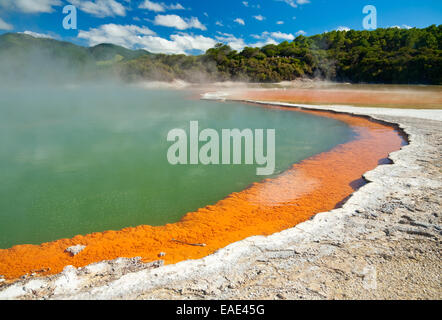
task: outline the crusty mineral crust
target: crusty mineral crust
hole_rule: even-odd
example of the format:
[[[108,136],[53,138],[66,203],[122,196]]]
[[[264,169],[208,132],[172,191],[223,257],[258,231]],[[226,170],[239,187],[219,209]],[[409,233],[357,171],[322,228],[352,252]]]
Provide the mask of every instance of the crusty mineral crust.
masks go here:
[[[77,245],[69,247],[66,250],[66,252],[68,252],[73,256],[74,256],[82,252],[86,247],[85,245]]]
[[[441,275],[442,193],[442,110],[413,110],[358,108],[342,106],[301,106],[311,109],[319,109],[358,114],[399,125],[408,136],[409,144],[401,150],[390,154],[393,165],[382,165],[364,175],[371,182],[354,193],[342,208],[319,214],[293,228],[267,237],[257,236],[234,243],[203,259],[185,261],[174,265],[162,266],[161,261],[150,264],[143,264],[136,258],[97,263],[81,269],[68,267],[59,275],[21,280],[11,285],[0,284],[0,299],[363,299],[442,299]]]

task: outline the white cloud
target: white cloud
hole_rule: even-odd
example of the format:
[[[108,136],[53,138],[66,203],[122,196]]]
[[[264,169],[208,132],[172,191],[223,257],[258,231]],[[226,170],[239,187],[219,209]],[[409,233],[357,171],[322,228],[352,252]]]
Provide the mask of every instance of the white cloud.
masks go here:
[[[245,47],[247,46],[242,38],[237,38],[233,35],[231,34],[218,32],[219,35],[215,37],[218,41],[224,43],[228,44],[231,48],[235,50],[240,51]]]
[[[249,4],[250,3],[246,1],[242,1],[242,3],[245,7],[249,7],[257,9],[260,9],[260,5],[258,3],[257,5]]]
[[[233,21],[241,25],[245,25],[245,24],[244,20],[240,18],[237,18]]]
[[[262,21],[266,18],[261,15],[257,15],[253,17],[255,18],[255,19],[259,21]]]
[[[292,34],[283,33],[278,31],[276,32],[271,32],[265,31],[258,35],[250,35],[254,38],[261,41],[247,45],[253,47],[262,47],[269,44],[275,44],[275,45],[282,40],[286,40],[290,41],[295,39],[294,35]]]
[[[93,1],[77,0],[66,0],[69,2],[80,10],[95,16],[100,17],[126,16],[126,10],[124,6],[120,3],[115,0],[97,0]]]
[[[277,21],[276,23],[277,25],[281,25],[284,24],[284,21]]]
[[[260,41],[249,45],[249,47],[258,47],[260,48],[267,45],[272,44],[276,45],[279,43],[273,39],[269,38],[264,41]]]
[[[150,0],[146,0],[138,6],[141,9],[145,9],[156,12],[164,12],[165,10],[164,6],[161,4],[149,1]]]
[[[112,43],[133,49],[145,49],[154,53],[183,54],[195,51],[205,51],[215,45],[217,41],[213,39],[199,35],[191,35],[184,33],[171,35],[169,39],[163,38],[155,35],[155,33],[146,27],[141,27],[133,25],[126,25],[106,24],[97,28],[93,28],[88,31],[80,31],[78,37],[87,40],[89,45],[93,46],[102,43]]]
[[[251,35],[256,39],[270,39],[289,40],[294,40],[295,38],[293,34],[283,33],[278,31],[276,32],[272,32],[264,31],[262,34],[258,35]]]
[[[346,31],[344,32],[350,31],[350,28],[345,26],[340,26],[335,30],[338,31]]]
[[[275,0],[277,1],[281,1],[286,3],[290,6],[297,9],[298,5],[302,5],[310,3],[310,1],[308,0]]]
[[[216,21],[216,23],[214,23],[218,26],[224,27],[222,26],[224,26],[222,22],[220,21]]]
[[[176,4],[169,5],[167,8],[171,10],[185,10],[185,9],[180,3],[176,3]]]
[[[45,38],[54,39],[54,37],[50,35],[46,34],[39,33],[31,31],[26,31],[22,32],[19,32],[23,34],[29,35],[36,38]]]
[[[298,30],[300,31],[296,32],[296,35],[306,35],[306,32],[303,30]]]
[[[139,6],[138,8],[143,9],[145,9],[156,12],[164,12],[167,10],[185,10],[185,8],[179,3],[168,5],[167,5],[163,3],[159,3],[148,0],[144,0]]]
[[[185,54],[196,51],[200,51],[204,52],[208,49],[213,47],[217,42],[210,38],[199,35],[191,35],[184,33],[182,34],[175,34],[170,36],[170,40],[156,36],[150,36],[142,37],[137,44],[142,48],[154,53],[179,54]]]
[[[54,6],[59,6],[62,4],[60,0],[0,0],[0,6],[7,9],[19,11],[25,13],[49,13],[54,11]]]
[[[177,15],[157,15],[154,20],[153,23],[156,25],[175,28],[179,30],[184,30],[192,28],[203,30],[207,30],[207,28],[195,17],[193,17],[189,19],[184,19]]]
[[[82,39],[86,39],[90,45],[94,45],[102,43],[112,43],[123,46],[129,48],[134,48],[134,46],[139,40],[142,36],[153,35],[156,33],[146,27],[141,27],[134,25],[126,25],[108,24],[99,26],[98,28],[92,28],[88,31],[79,30],[78,38]]]
[[[218,36],[215,37],[218,41],[224,43],[228,45],[233,49],[238,51],[242,51],[245,47],[260,47],[264,46],[268,44],[278,44],[275,40],[270,38],[264,39],[255,43],[245,43],[244,39],[235,37],[233,34],[224,33],[218,32]]]
[[[154,53],[179,54],[192,54],[196,51],[203,52],[212,47],[218,42],[227,43],[233,50],[241,51],[245,46],[254,47],[261,47],[270,44],[276,44],[282,40],[292,40],[296,37],[292,34],[278,31],[272,32],[263,32],[262,34],[253,36],[257,40],[253,43],[246,43],[244,39],[231,34],[218,31],[214,37],[208,37],[181,32],[167,37],[161,37],[155,34],[155,32],[146,27],[131,25],[104,24],[96,28],[92,28],[87,31],[80,30],[78,37],[87,41],[90,46],[102,43],[112,43],[133,49],[144,49]],[[191,20],[172,15],[168,15],[174,18],[158,18],[157,23],[183,30],[191,28],[196,23]]]
[[[290,40],[294,40],[294,35],[292,34],[283,33],[278,31],[279,32],[274,32],[270,33],[270,36],[273,38],[277,39]]]
[[[87,41],[89,45],[93,46],[101,43],[112,43],[133,49],[144,49],[154,53],[179,54],[188,54],[197,51],[205,52],[208,49],[214,47],[216,43],[220,42],[228,44],[234,50],[241,51],[245,46],[254,47],[261,47],[268,44],[275,44],[279,43],[273,38],[282,39],[289,39],[291,35],[278,32],[266,32],[259,36],[254,37],[261,41],[253,43],[245,43],[244,39],[235,37],[233,34],[217,32],[215,38],[206,37],[201,35],[195,35],[184,33],[174,34],[167,38],[159,37],[152,31],[146,27],[141,27],[133,25],[126,25],[106,24],[97,28],[93,28],[88,31],[80,31],[78,37]]]
[[[412,29],[412,27],[404,24],[401,26],[397,25],[386,27],[389,28],[404,29]]]
[[[0,17],[0,30],[8,30],[8,31],[13,29],[13,26],[2,19]]]

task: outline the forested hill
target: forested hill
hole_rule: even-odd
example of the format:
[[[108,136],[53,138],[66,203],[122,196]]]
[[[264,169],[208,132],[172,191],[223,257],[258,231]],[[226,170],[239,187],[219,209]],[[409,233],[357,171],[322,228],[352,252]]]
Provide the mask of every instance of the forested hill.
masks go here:
[[[393,28],[370,31],[335,31],[309,37],[300,36],[291,42],[283,42],[278,45],[268,45],[261,48],[246,48],[239,53],[224,45],[220,44],[207,51],[205,55],[194,57],[157,55],[154,59],[144,57],[125,63],[123,72],[130,77],[148,77],[154,74],[169,79],[176,77],[184,78],[192,76],[196,77],[202,71],[220,80],[245,80],[255,82],[276,82],[296,79],[301,77],[320,78],[337,81],[380,83],[401,83],[442,84],[442,25],[419,29],[403,29]]]
[[[233,50],[228,45],[219,44],[202,55],[196,56],[153,54],[143,50],[130,50],[115,45],[105,44],[87,48],[60,41],[34,38],[24,34],[5,34],[0,37],[0,76],[20,77],[43,76],[52,71],[51,79],[57,79],[60,73],[55,71],[66,68],[65,74],[74,68],[76,77],[87,78],[118,76],[128,81],[147,80],[157,80],[168,81],[180,79],[192,82],[234,80],[258,82],[276,82],[297,79],[303,77],[352,82],[418,84],[442,84],[442,25],[433,26],[423,29],[405,29],[393,28],[370,31],[335,31],[309,37],[299,36],[292,42],[283,42],[278,45],[268,45],[261,48],[246,48],[240,52]]]
[[[144,50],[131,50],[112,44],[100,44],[89,48],[76,45],[72,43],[48,38],[38,38],[27,34],[17,33],[6,33],[0,36],[0,80],[7,84],[26,81],[33,83],[55,82],[92,80],[115,75],[114,67],[129,60],[151,54]]]

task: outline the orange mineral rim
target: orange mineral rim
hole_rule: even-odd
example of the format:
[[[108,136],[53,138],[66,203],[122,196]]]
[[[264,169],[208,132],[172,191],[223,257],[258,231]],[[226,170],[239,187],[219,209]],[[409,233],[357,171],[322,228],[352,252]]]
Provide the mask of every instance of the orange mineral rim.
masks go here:
[[[396,129],[391,126],[362,117],[319,111],[311,111],[279,107],[285,109],[333,118],[347,123],[358,135],[355,139],[295,164],[289,169],[275,178],[255,183],[243,191],[233,193],[216,203],[186,214],[179,222],[156,227],[145,225],[123,229],[118,231],[108,231],[76,236],[70,239],[62,239],[38,245],[17,245],[9,249],[0,249],[0,274],[8,280],[14,280],[26,274],[50,275],[61,272],[65,266],[72,265],[78,268],[96,262],[115,259],[119,257],[142,257],[142,261],[147,262],[163,259],[166,264],[172,264],[185,260],[202,258],[234,242],[256,235],[269,235],[292,227],[308,219],[317,213],[331,210],[354,192],[354,183],[360,180],[365,172],[373,169],[392,152],[400,149],[404,141]],[[80,254],[73,256],[64,250],[69,247],[78,244],[87,246]],[[161,252],[167,253],[159,258]]]

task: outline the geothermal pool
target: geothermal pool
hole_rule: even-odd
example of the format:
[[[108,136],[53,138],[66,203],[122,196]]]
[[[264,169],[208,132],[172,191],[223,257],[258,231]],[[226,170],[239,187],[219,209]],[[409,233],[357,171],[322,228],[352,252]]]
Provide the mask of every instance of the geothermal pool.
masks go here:
[[[177,222],[187,213],[217,202],[232,193],[243,190],[251,184],[273,176],[256,176],[257,165],[189,165],[173,166],[168,163],[166,156],[171,143],[166,140],[167,134],[173,128],[189,129],[189,121],[198,121],[200,128],[227,129],[276,129],[276,168],[273,177],[290,168],[292,164],[352,140],[355,134],[348,124],[336,119],[282,109],[266,109],[239,103],[202,101],[192,98],[190,92],[166,90],[149,90],[128,87],[105,86],[93,87],[0,89],[0,208],[0,248],[7,248],[19,244],[36,244],[77,235],[144,225],[156,226]]]

